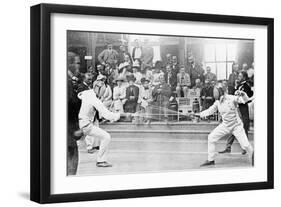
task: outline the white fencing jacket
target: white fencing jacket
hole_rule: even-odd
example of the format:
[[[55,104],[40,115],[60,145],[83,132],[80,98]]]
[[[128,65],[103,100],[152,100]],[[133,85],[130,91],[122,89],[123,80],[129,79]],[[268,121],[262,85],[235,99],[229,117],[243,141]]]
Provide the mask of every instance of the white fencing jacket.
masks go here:
[[[104,105],[96,96],[95,91],[91,89],[78,93],[78,98],[82,100],[82,101],[78,117],[79,119],[79,127],[82,128],[88,125],[93,122],[97,111],[99,112],[99,116],[111,121],[116,121],[120,119],[120,113],[114,113],[109,111]]]
[[[205,117],[209,116],[213,114],[217,111],[219,112],[222,118],[222,122],[225,126],[231,130],[232,129],[236,126],[240,124],[244,125],[243,124],[239,115],[238,108],[238,103],[246,103],[249,99],[247,95],[241,96],[237,96],[225,94],[219,99],[221,100],[216,100],[213,105],[206,110],[205,110],[200,113],[200,117]]]

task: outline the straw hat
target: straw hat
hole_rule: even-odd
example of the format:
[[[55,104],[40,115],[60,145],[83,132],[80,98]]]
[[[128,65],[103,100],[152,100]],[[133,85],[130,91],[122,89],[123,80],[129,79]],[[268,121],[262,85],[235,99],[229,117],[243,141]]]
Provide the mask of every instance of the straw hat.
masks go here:
[[[140,67],[139,63],[135,61],[133,64],[132,68],[140,68]]]
[[[103,80],[104,79],[105,81],[106,77],[107,76],[102,75],[101,73],[100,76],[99,74],[96,80],[98,80],[96,81]]]
[[[129,66],[130,64],[127,62],[123,62],[125,63],[120,63],[119,67],[117,68],[120,70],[124,68],[125,67]]]

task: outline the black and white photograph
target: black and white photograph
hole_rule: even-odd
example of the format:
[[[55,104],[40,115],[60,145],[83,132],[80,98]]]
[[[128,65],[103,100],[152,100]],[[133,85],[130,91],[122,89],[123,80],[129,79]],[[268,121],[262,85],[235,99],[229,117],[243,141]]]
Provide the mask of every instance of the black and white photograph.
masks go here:
[[[255,40],[242,38],[206,37],[146,34],[67,30],[67,64],[65,73],[67,82],[67,176],[79,176],[166,172],[177,171],[228,169],[232,168],[236,169],[253,168],[255,160],[254,156],[255,142],[254,124],[255,84]]]
[[[258,17],[199,14],[192,13],[67,5],[40,4],[31,8],[32,41],[31,50],[32,61],[31,72],[32,115],[31,158],[31,199],[39,203],[98,200],[220,192],[273,188],[273,19]]]

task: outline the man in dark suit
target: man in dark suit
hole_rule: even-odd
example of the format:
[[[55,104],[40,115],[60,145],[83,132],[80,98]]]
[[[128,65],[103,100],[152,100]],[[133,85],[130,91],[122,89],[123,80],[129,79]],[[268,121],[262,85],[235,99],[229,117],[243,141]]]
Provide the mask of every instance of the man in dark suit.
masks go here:
[[[119,55],[119,64],[122,63],[126,62],[128,60],[125,60],[129,58],[129,63],[132,64],[133,60],[132,62],[132,58],[129,52],[127,52],[125,45],[120,45],[119,50],[120,48]],[[126,57],[127,55],[128,57],[128,58]]]
[[[247,81],[248,77],[247,73],[245,71],[241,71],[238,75],[237,81],[238,79],[238,85],[235,90],[235,93],[233,94],[239,94],[241,90],[242,91],[245,92],[249,98],[253,96],[253,92]],[[247,103],[238,105],[242,120],[244,129],[247,137],[248,137],[249,123],[250,123],[249,114],[248,101]],[[234,141],[235,137],[233,135],[229,137],[227,141],[226,149],[220,152],[221,153],[230,153],[231,151],[231,147]],[[245,148],[244,150],[243,148],[242,154],[246,154]]]
[[[82,81],[78,86],[77,93],[81,92],[85,90],[88,90],[92,88],[93,80],[93,75],[90,73],[86,73],[82,75]]]
[[[228,83],[228,94],[233,95],[235,91],[235,86],[238,74],[239,66],[237,63],[233,63],[232,68],[232,72],[229,76]]]
[[[196,63],[195,64],[195,60],[193,56],[189,56],[188,59],[188,64],[187,71],[190,75],[191,83],[191,88],[195,86],[196,79],[200,79],[200,80],[203,84],[205,81],[204,75],[204,71],[201,66]]]
[[[175,91],[176,90],[177,82],[177,75],[175,72],[174,74],[171,67],[172,66],[168,64],[167,66],[166,64],[166,68],[165,75],[164,75],[166,83],[170,86],[172,91]]]

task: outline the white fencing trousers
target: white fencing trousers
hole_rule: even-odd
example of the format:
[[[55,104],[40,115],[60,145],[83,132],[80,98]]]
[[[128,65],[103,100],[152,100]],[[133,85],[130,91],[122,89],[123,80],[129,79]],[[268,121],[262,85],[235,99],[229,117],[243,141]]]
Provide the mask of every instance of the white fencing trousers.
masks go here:
[[[88,145],[87,141],[88,142],[92,144],[99,142],[99,150],[97,156],[97,162],[102,162],[107,161],[107,157],[109,144],[111,140],[111,137],[109,133],[104,130],[93,124],[91,124],[83,128],[83,132],[86,137],[85,138],[87,145]]]
[[[85,141],[87,150],[91,150],[92,148],[100,145],[100,141],[99,143],[98,139],[93,139],[93,137],[91,136],[87,136],[89,135],[85,136]]]
[[[215,145],[217,141],[226,135],[233,134],[236,138],[240,144],[242,148],[246,150],[249,156],[251,157],[253,152],[253,149],[250,143],[249,142],[243,127],[243,124],[239,124],[233,127],[232,129],[226,126],[226,125],[222,123],[222,124],[219,125],[209,134],[208,139],[208,161],[213,161],[215,157],[216,152],[215,149]]]

